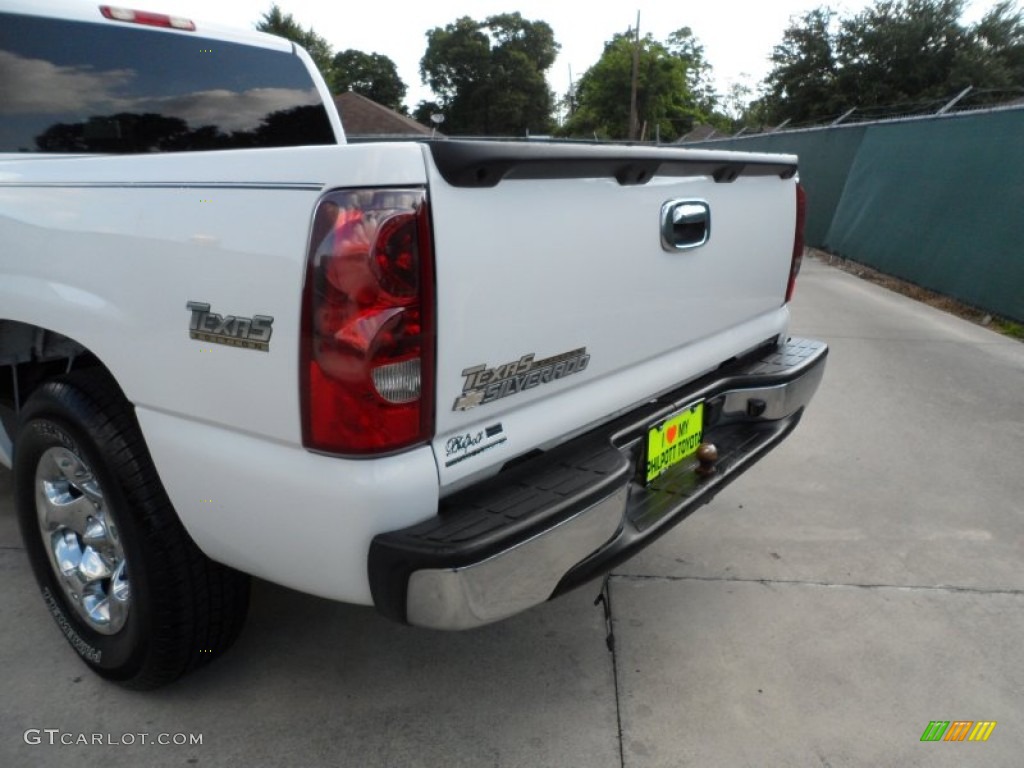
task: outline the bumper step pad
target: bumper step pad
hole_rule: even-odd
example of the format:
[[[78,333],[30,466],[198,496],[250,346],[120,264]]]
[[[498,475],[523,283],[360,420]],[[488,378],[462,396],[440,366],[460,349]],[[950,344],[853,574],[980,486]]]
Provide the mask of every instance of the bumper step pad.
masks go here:
[[[735,362],[550,451],[525,458],[491,478],[443,499],[437,516],[415,526],[378,535],[371,544],[368,568],[376,608],[393,619],[440,628],[463,628],[493,621],[562,593],[610,570],[702,506],[794,429],[820,381],[828,348],[821,342],[792,338],[788,343]],[[713,475],[698,476],[692,461],[677,465],[645,486],[638,469],[648,428],[697,400],[705,403],[704,441],[716,444],[719,455]]]

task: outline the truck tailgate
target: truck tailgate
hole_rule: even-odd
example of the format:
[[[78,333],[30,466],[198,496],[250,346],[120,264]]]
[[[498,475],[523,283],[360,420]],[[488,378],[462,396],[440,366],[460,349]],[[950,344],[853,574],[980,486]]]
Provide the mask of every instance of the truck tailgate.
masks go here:
[[[788,318],[784,300],[792,253],[795,215],[795,157],[720,152],[452,142],[426,148],[434,238],[438,319],[436,452],[443,486],[500,465],[507,460],[635,405],[785,331]],[[662,218],[675,205],[702,222],[708,241],[696,247],[676,248],[701,234],[682,230],[679,239],[663,243]]]

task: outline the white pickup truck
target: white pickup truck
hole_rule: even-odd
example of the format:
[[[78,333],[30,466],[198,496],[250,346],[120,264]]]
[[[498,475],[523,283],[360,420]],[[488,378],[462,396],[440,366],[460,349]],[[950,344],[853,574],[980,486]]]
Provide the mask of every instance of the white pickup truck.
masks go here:
[[[425,627],[462,630],[508,617],[601,575],[682,520],[782,440],[798,423],[823,374],[826,346],[788,336],[789,305],[802,251],[802,202],[795,157],[642,146],[467,140],[347,143],[326,86],[305,52],[279,37],[207,27],[183,18],[85,3],[0,0],[0,463],[12,468],[16,514],[44,603],[73,648],[97,673],[127,685],[147,688],[171,681],[229,648],[245,619],[250,574],[322,597],[374,606],[387,617]]]

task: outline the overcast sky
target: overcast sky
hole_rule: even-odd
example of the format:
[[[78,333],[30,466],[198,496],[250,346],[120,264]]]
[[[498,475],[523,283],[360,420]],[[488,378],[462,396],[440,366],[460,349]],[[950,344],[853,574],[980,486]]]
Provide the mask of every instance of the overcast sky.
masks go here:
[[[634,24],[639,9],[641,33],[651,32],[658,41],[680,27],[689,26],[705,48],[706,58],[713,66],[718,91],[725,92],[731,83],[742,80],[752,87],[768,73],[768,55],[781,38],[791,16],[799,16],[810,9],[827,3],[844,14],[857,11],[871,3],[855,0],[829,3],[825,0],[644,0],[618,3],[584,2],[577,0],[432,0],[418,2],[386,0],[280,0],[279,5],[305,27],[311,26],[338,50],[349,48],[385,54],[395,61],[400,75],[410,88],[406,100],[410,107],[431,94],[421,83],[418,67],[426,45],[425,31],[447,24],[466,14],[478,20],[497,13],[519,11],[526,19],[547,21],[552,27],[562,52],[547,76],[556,93],[563,94],[569,84],[569,67],[575,79],[597,61],[608,38]],[[271,4],[271,0],[133,0],[123,5],[177,14],[200,20],[251,28]],[[969,4],[967,21],[974,21],[993,5],[995,0],[974,0]]]

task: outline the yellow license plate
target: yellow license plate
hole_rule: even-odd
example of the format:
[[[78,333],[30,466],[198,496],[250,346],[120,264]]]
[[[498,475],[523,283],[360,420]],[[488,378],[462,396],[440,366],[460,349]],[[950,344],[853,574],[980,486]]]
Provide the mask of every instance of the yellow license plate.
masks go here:
[[[703,403],[698,403],[666,419],[665,421],[648,430],[646,459],[645,482],[650,482],[671,467],[687,459],[695,454],[701,442],[703,423]]]

